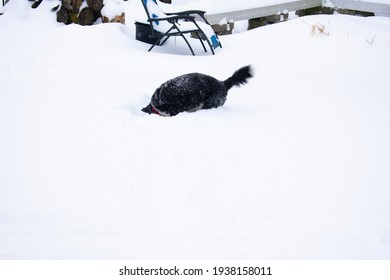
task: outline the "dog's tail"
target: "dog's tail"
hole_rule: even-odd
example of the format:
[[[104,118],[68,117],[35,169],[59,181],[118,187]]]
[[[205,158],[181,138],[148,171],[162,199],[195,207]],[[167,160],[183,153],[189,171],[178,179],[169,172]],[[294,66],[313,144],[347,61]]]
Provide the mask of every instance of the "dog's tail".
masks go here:
[[[234,74],[229,78],[223,82],[226,89],[228,90],[234,86],[240,86],[245,84],[248,83],[248,79],[253,77],[253,69],[251,65],[247,65],[234,72]]]

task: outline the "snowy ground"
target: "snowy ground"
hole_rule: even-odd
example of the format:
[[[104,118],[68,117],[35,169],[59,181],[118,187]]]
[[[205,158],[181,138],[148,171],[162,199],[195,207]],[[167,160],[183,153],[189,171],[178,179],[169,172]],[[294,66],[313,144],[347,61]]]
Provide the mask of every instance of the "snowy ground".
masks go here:
[[[50,10],[58,1],[43,1],[38,9],[32,10],[28,1],[10,1],[4,15],[0,17],[0,258],[5,259],[386,259],[390,258],[390,110],[389,75],[390,55],[390,18],[362,18],[336,15],[307,17],[221,38],[223,46],[214,56],[204,54],[197,40],[192,43],[198,55],[194,58],[180,39],[147,53],[148,46],[135,40],[133,19],[143,14],[139,1],[126,1],[127,24],[100,24],[90,27],[58,24]],[[232,89],[224,108],[181,114],[173,118],[145,115],[139,110],[147,104],[156,87],[168,79],[188,72],[203,72],[224,80],[237,68],[250,63],[256,68],[256,77],[245,87]],[[313,33],[310,25],[323,24],[329,34]]]

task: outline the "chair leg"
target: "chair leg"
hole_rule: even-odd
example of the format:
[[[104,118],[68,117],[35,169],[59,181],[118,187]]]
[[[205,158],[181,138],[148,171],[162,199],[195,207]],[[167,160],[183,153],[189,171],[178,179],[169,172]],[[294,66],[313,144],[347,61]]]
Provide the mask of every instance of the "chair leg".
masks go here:
[[[181,33],[180,34],[187,44],[190,49],[191,52],[194,57],[195,55],[195,54],[193,50],[186,37]]]
[[[213,55],[215,55],[214,49],[213,48],[211,44],[209,39],[206,37],[206,40]]]
[[[157,42],[162,38],[158,38],[160,39],[157,39],[149,49],[148,52],[150,52],[157,44]]]
[[[215,55],[214,49],[213,48],[211,44],[209,39],[205,33],[199,28],[199,32],[196,32],[198,36],[198,38],[200,38],[202,44],[204,49],[205,49],[206,53],[208,51],[206,50],[204,45],[202,41],[203,40],[201,39],[206,40],[213,55]]]
[[[218,39],[220,49],[221,47],[222,49],[222,45],[220,40],[219,39],[218,35],[216,34],[217,39]]]
[[[160,45],[161,45],[161,46],[165,44],[165,42],[172,36],[166,36],[166,38],[162,41]]]
[[[150,48],[148,51],[149,52],[156,46],[158,41],[164,38],[166,38],[158,45],[162,45],[172,36],[166,35],[175,27],[171,27],[167,32],[158,38],[155,42]]]
[[[198,33],[200,32],[196,32],[196,34],[203,47],[204,51],[207,52],[207,50],[204,44],[202,39],[201,34]]]

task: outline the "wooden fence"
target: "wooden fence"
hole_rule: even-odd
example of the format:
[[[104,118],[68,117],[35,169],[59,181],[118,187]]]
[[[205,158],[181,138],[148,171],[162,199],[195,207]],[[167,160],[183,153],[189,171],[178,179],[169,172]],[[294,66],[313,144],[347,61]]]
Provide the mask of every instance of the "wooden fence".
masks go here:
[[[285,10],[290,11],[294,11],[323,6],[322,0],[298,0],[292,1],[286,0],[286,2],[278,4],[254,8],[253,9],[239,10],[221,13],[211,14],[206,14],[207,20],[212,24],[217,24],[224,20],[231,21],[229,20],[237,21],[274,15]],[[371,0],[370,2],[362,0],[330,0],[336,8],[347,9],[374,13],[375,15],[386,16],[390,16],[390,0],[389,0],[387,4],[381,3],[376,3]]]

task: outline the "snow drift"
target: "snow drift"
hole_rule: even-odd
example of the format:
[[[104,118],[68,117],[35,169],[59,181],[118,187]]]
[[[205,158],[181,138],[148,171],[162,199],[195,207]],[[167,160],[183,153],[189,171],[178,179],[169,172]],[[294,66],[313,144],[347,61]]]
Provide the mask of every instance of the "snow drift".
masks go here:
[[[197,41],[193,42],[197,56],[193,58],[182,40],[170,40],[166,46],[147,52],[148,46],[135,40],[133,20],[144,15],[140,1],[125,1],[126,24],[99,24],[89,27],[58,24],[50,10],[58,1],[43,1],[37,10],[32,10],[27,1],[9,1],[0,20],[0,227],[0,259],[11,259],[386,259],[390,258],[390,174],[390,110],[389,80],[390,18],[361,18],[337,15],[308,17],[221,38],[223,46],[214,56],[204,53]],[[225,105],[218,109],[181,114],[173,118],[146,115],[140,110],[162,82],[185,73],[200,72],[222,79],[239,67],[248,64],[256,66],[256,77],[242,89],[232,89]],[[312,31],[312,25],[323,23],[329,35]]]

